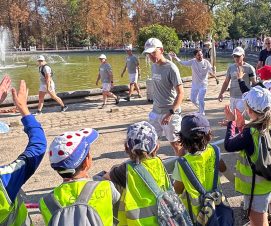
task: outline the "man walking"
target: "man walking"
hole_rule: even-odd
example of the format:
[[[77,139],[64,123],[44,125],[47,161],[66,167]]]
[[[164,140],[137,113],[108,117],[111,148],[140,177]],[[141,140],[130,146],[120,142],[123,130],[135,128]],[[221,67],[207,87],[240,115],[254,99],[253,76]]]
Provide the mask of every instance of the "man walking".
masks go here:
[[[126,53],[127,51],[128,56],[126,59],[126,63],[122,73],[121,72],[121,76],[122,78],[124,74],[127,68],[128,68],[128,71],[130,83],[129,91],[128,95],[125,99],[130,102],[130,98],[135,88],[136,92],[137,90],[138,96],[140,99],[141,97],[140,90],[138,85],[139,69],[139,62],[137,57],[133,55],[132,50],[132,45],[128,45],[126,48]]]
[[[182,65],[186,66],[190,66],[192,69],[192,85],[190,98],[193,104],[199,109],[199,113],[203,115],[205,115],[205,104],[204,99],[206,94],[208,83],[208,74],[212,75],[216,79],[217,83],[219,82],[215,75],[215,70],[211,65],[209,61],[205,59],[203,59],[203,54],[201,49],[197,49],[195,50],[194,51],[194,58],[190,60],[186,61],[184,61],[180,60],[174,52],[170,52],[170,55],[175,59]]]
[[[55,86],[54,82],[52,78],[53,72],[52,74],[52,69],[48,66],[43,55],[40,55],[37,60],[39,67],[40,80],[39,97],[38,109],[36,113],[34,114],[37,115],[42,114],[42,110],[44,103],[44,98],[47,93],[51,96],[51,98],[55,100],[61,107],[61,112],[65,112],[68,108],[68,106],[64,105],[63,101],[57,96],[55,90]]]
[[[107,57],[103,54],[102,53],[99,57],[99,59],[101,63],[99,68],[99,72],[96,83],[97,86],[100,79],[102,83],[102,87],[103,93],[102,91],[103,97],[103,103],[101,107],[102,108],[106,105],[108,96],[109,97],[113,97],[115,99],[115,103],[118,104],[119,102],[119,97],[110,92],[113,85],[113,75],[111,66],[107,61]]]
[[[148,54],[149,58],[153,62],[152,67],[153,95],[153,108],[149,115],[149,121],[154,127],[159,137],[160,137],[164,134],[169,141],[173,148],[175,152],[175,154],[181,156],[183,154],[175,132],[180,131],[181,115],[181,108],[180,106],[182,102],[184,94],[183,86],[179,71],[176,65],[170,61],[165,58],[163,54],[164,51],[163,46],[160,40],[156,38],[151,38],[146,41],[143,54]]]
[[[264,41],[264,43],[266,47],[266,48],[260,51],[258,63],[256,67],[256,71],[257,70],[264,66],[267,58],[269,56],[271,56],[271,37],[266,37]]]
[[[245,53],[244,49],[241,47],[236,47],[233,51],[234,64],[231,64],[228,68],[225,80],[222,86],[220,93],[217,100],[222,101],[223,99],[223,95],[226,90],[228,87],[230,81],[231,81],[230,90],[230,106],[232,110],[237,109],[242,113],[245,111],[245,105],[243,100],[242,99],[242,93],[239,86],[238,79],[237,75],[239,74],[240,70],[242,70],[244,74],[243,80],[245,81],[246,85],[246,86],[250,88],[251,83],[256,85],[256,75],[254,67],[244,61]]]

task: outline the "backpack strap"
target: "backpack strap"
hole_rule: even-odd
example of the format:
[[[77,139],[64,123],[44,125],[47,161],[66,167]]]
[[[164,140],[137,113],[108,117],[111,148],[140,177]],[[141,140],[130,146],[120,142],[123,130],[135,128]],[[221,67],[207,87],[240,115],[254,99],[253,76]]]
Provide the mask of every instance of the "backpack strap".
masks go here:
[[[100,182],[97,181],[97,182],[88,181],[85,185],[77,199],[75,203],[73,204],[82,203],[88,203],[89,200],[95,189]],[[48,209],[52,215],[57,211],[62,208],[62,207],[59,202],[55,199],[53,191],[43,198],[43,199]]]
[[[213,186],[213,190],[217,189],[218,180],[219,166],[219,161],[220,151],[217,145],[212,145],[211,143],[211,145],[213,148],[215,152],[215,169],[214,173]]]
[[[206,192],[206,191],[202,185],[193,171],[191,167],[185,158],[181,157],[178,160],[185,174],[189,180],[190,182],[193,186],[200,194],[204,195]]]
[[[46,196],[43,198],[44,202],[46,205],[48,209],[52,215],[58,210],[62,208],[62,207],[56,199],[55,199],[53,191],[51,192]]]
[[[40,67],[40,72],[43,76],[44,78],[45,76],[44,68],[46,65],[47,64],[40,66],[39,69]]]
[[[144,182],[147,186],[153,193],[157,198],[161,193],[162,191],[161,189],[157,184],[156,182],[151,175],[145,168],[141,163],[137,164],[129,162],[128,164],[131,166]]]
[[[101,181],[88,181],[83,188],[75,203],[75,204],[82,203],[87,204],[90,198],[93,194],[94,191],[100,182]]]

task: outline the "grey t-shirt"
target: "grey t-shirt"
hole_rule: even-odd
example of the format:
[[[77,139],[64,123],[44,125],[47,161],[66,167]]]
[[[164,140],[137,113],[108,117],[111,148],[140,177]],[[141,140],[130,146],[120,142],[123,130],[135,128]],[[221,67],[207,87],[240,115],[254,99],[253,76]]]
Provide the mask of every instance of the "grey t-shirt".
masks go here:
[[[238,69],[236,64],[231,64],[228,68],[226,77],[227,76],[231,79],[230,90],[230,97],[241,99],[242,99],[242,93],[240,89],[237,77]],[[256,78],[256,75],[254,67],[247,63],[244,63],[243,68],[243,70],[245,74],[243,78],[247,87],[250,88],[250,81],[254,78]]]
[[[130,57],[129,55],[126,59],[127,66],[128,72],[129,74],[133,74],[137,72],[137,67],[139,63],[139,62],[136,56],[132,55]]]
[[[187,61],[179,61],[179,63],[185,66],[190,66],[192,69],[192,85],[200,85],[207,86],[208,82],[208,75],[209,73],[213,73],[213,70],[211,65],[209,61],[205,59],[199,62],[195,58]]]
[[[108,63],[103,63],[100,65],[99,72],[102,84],[103,83],[108,83],[112,82],[110,80],[110,74],[112,73],[112,69],[110,64]]]
[[[46,85],[46,81],[45,76],[43,76],[41,72],[42,68],[42,66],[39,67],[40,82],[42,85]],[[46,74],[50,74],[51,76],[52,71],[50,67],[47,65],[46,64],[43,68],[43,72]]]
[[[182,83],[179,70],[175,64],[170,61],[167,60],[164,64],[160,65],[155,63],[152,65],[152,69],[153,91],[153,112],[157,113],[158,114],[164,114],[169,112],[169,109],[171,109],[177,95],[175,88],[176,87]]]

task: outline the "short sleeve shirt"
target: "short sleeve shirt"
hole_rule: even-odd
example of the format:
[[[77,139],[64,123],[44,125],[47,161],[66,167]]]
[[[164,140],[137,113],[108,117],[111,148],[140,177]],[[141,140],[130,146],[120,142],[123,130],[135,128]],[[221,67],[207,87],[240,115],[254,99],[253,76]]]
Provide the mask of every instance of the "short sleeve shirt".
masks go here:
[[[177,93],[175,87],[179,86],[177,85],[182,85],[182,82],[179,70],[175,64],[170,61],[167,60],[164,64],[160,65],[155,63],[152,66],[152,70],[153,92],[153,101],[154,99],[153,108],[153,112],[157,113],[158,114],[163,114],[168,113],[169,109],[171,109],[174,102],[177,96]]]
[[[40,67],[39,68],[40,82],[41,84],[46,85],[45,75],[44,77],[41,72],[42,68],[43,68],[43,72],[46,74],[50,74],[51,76],[52,71],[50,67],[47,65],[46,65],[43,67],[42,66]]]
[[[112,73],[112,69],[110,64],[106,63],[103,63],[100,65],[99,72],[101,78],[101,82],[104,83],[108,83],[112,82],[110,80],[110,74]]]
[[[228,69],[227,72],[226,76],[231,79],[230,90],[230,97],[235,98],[242,99],[242,93],[240,89],[237,77],[238,69],[236,64],[231,64]],[[254,67],[247,63],[244,63],[243,67],[242,65],[245,74],[243,78],[247,87],[250,88],[250,82],[252,78],[256,78],[256,75]]]
[[[262,61],[263,63],[263,67],[265,64],[265,62],[268,56],[271,56],[271,51],[267,51],[267,49],[263,49],[260,53],[259,57],[259,61]]]
[[[138,58],[136,56],[132,55],[130,57],[129,55],[126,59],[127,66],[128,72],[129,74],[133,74],[137,73],[137,67],[139,64]]]

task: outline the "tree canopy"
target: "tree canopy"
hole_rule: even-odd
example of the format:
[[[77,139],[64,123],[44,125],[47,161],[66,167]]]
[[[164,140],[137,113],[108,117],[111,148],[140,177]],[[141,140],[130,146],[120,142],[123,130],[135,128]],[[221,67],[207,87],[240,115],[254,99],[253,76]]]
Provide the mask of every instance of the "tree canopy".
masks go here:
[[[271,15],[271,4],[270,0],[155,0],[105,0],[101,1],[97,0],[1,0],[0,5],[0,25],[9,28],[11,35],[12,45],[26,47],[31,45],[35,45],[39,48],[67,48],[81,46],[90,46],[94,44],[104,46],[122,46],[129,43],[135,43],[139,32],[141,28],[155,24],[164,25],[173,28],[177,31],[179,38],[205,39],[207,34],[211,33],[215,34],[218,39],[248,37],[261,37],[271,33],[270,19]]]
[[[140,29],[138,36],[138,44],[139,50],[141,53],[144,49],[144,45],[146,41],[150,38],[156,38],[160,40],[163,44],[163,49],[164,47],[165,52],[174,51],[177,53],[179,52],[180,44],[177,34],[174,28],[169,27],[156,24],[155,25],[151,25],[147,27]]]

